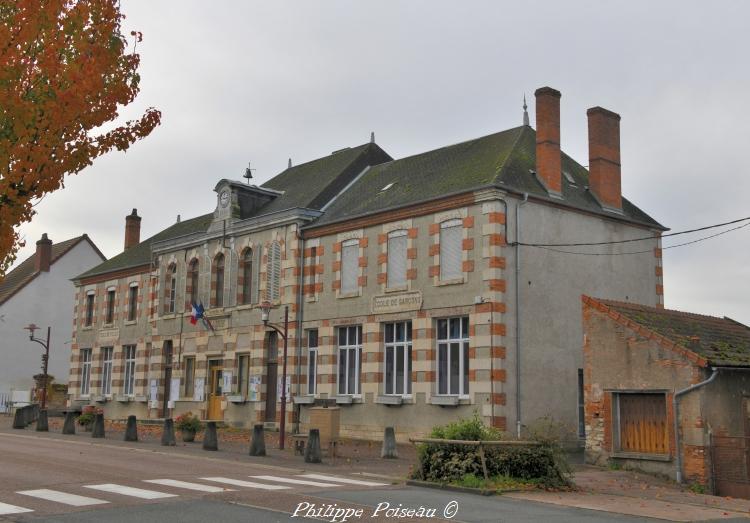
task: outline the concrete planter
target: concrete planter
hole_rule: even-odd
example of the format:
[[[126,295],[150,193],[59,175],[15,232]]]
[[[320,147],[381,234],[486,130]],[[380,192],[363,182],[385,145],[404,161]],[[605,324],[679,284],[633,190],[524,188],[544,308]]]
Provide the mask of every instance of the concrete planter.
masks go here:
[[[185,442],[194,442],[196,434],[196,431],[186,430],[181,430],[182,440]]]

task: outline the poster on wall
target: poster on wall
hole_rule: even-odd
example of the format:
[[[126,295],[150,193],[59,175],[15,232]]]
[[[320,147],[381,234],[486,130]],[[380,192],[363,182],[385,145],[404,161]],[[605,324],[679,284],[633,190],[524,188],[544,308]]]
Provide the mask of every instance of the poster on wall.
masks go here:
[[[251,376],[249,384],[249,396],[248,401],[258,401],[259,397],[259,393],[261,381],[261,376]]]
[[[172,378],[170,384],[170,402],[176,401],[180,399],[180,378]]]
[[[149,398],[152,403],[158,401],[158,380],[156,379],[151,379],[149,385]]]
[[[286,391],[285,389],[286,397],[286,401],[287,403],[291,401],[290,393],[291,387],[291,376],[286,376]],[[282,392],[282,380],[277,382],[277,401],[281,402]]]
[[[204,378],[196,378],[194,382],[194,390],[193,401],[204,401],[204,386],[205,382]]]
[[[230,394],[232,390],[232,371],[223,371],[223,383],[222,392],[225,394]]]

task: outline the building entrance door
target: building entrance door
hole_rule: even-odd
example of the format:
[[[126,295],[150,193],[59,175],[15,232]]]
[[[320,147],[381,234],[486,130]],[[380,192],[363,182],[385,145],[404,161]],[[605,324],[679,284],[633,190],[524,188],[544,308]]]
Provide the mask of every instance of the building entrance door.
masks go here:
[[[223,377],[221,365],[221,360],[209,360],[208,377],[208,405],[206,417],[209,420],[218,420],[223,419],[221,408],[222,394]]]
[[[269,332],[266,340],[267,352],[266,383],[265,422],[276,422],[277,387],[278,379],[278,340],[276,332]]]

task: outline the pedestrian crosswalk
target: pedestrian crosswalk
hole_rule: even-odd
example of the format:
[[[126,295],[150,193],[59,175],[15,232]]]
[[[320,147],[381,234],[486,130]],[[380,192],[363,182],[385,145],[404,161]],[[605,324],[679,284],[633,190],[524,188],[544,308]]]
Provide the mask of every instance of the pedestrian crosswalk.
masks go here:
[[[267,491],[289,490],[296,488],[345,488],[349,486],[386,487],[389,483],[361,480],[350,477],[318,474],[297,474],[292,477],[279,475],[257,475],[237,477],[214,476],[195,478],[194,482],[184,479],[162,478],[144,479],[139,482],[148,484],[149,488],[136,487],[132,484],[138,480],[129,481],[130,484],[108,483],[81,485],[60,490],[46,488],[18,491],[14,494],[49,503],[72,507],[91,507],[130,500],[156,500],[181,497],[179,493],[174,492],[188,491],[207,493],[235,492],[240,489],[249,489]],[[0,516],[33,512],[38,509],[0,502]],[[95,498],[66,491],[78,487],[96,492]],[[44,508],[49,511],[49,504]],[[161,490],[165,487],[168,491]]]

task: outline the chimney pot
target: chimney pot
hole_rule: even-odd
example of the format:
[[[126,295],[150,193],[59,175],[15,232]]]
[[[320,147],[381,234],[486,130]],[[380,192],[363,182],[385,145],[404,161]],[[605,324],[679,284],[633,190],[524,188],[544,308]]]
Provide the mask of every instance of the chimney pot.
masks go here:
[[[49,272],[51,263],[51,251],[52,241],[48,238],[47,233],[43,233],[41,239],[36,242],[35,270],[38,272]]]
[[[620,115],[601,107],[594,107],[587,110],[588,122],[589,150],[589,182],[591,190],[602,205],[606,208],[622,210],[621,181],[620,132]]]
[[[124,251],[140,243],[140,230],[141,218],[137,213],[137,209],[133,208],[132,213],[126,217],[124,247]]]
[[[561,92],[549,87],[541,87],[535,91],[536,105],[536,170],[546,189],[554,195],[561,195],[561,170],[560,133],[560,104]]]

